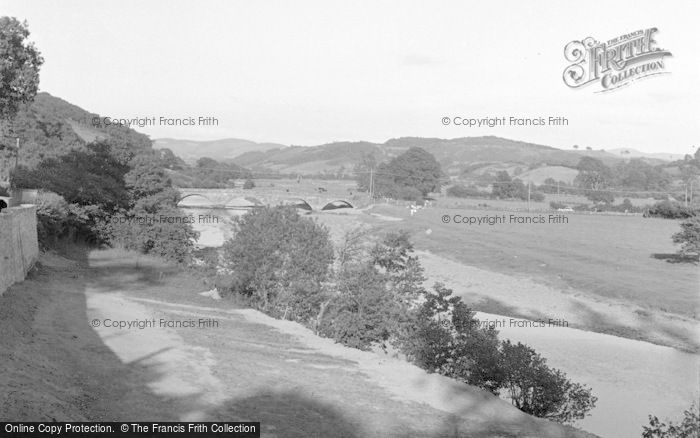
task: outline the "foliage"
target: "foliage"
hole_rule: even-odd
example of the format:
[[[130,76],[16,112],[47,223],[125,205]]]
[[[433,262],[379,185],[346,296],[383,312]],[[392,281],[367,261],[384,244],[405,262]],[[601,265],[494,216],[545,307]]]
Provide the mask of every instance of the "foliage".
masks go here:
[[[650,207],[647,208],[644,213],[645,217],[657,217],[669,219],[687,219],[697,214],[697,211],[690,207],[683,206],[682,204],[674,201],[665,200],[656,203]]]
[[[450,187],[446,190],[446,194],[449,196],[461,198],[482,198],[489,197],[489,193],[481,191],[476,188],[468,187],[463,185],[457,184]]]
[[[574,181],[576,185],[584,189],[599,190],[607,187],[611,184],[613,177],[612,171],[600,160],[590,157],[582,157],[577,166],[579,172]]]
[[[102,223],[103,232],[112,244],[123,248],[157,256],[175,262],[187,262],[193,249],[193,241],[197,236],[191,225],[194,218],[184,215],[182,211],[172,206],[161,206],[156,213],[152,213],[143,208],[138,207],[128,211],[111,216]]]
[[[565,423],[584,418],[586,413],[595,406],[597,399],[586,386],[570,382],[562,371],[548,367],[545,360],[531,348],[521,343],[513,344],[508,340],[501,343],[501,365],[504,376],[504,385],[514,406],[527,413],[559,422]]]
[[[643,191],[648,190],[665,190],[668,186],[670,182],[669,177],[663,170],[661,166],[653,166],[641,159],[630,159],[632,160],[619,162],[613,169],[614,186]]]
[[[49,192],[40,192],[37,196],[36,204],[37,208],[37,233],[40,246],[44,249],[51,248],[56,246],[59,238],[64,236],[67,230],[67,218],[69,214],[68,203],[59,195]]]
[[[43,59],[33,43],[26,41],[30,34],[26,21],[22,24],[14,17],[0,17],[0,119],[8,120],[13,118],[21,105],[31,102],[37,93],[39,84],[39,72]]]
[[[305,321],[315,314],[314,303],[309,304],[307,300],[319,300],[323,292],[322,285],[328,279],[330,266],[333,260],[333,249],[327,229],[313,220],[300,216],[294,208],[285,206],[259,208],[235,219],[236,233],[224,246],[225,267],[233,271],[236,278],[233,287],[234,292],[252,297],[256,307],[275,316],[284,315],[286,311],[291,310],[295,319]],[[306,298],[307,305],[299,298]]]
[[[567,206],[566,204],[554,201],[551,201],[549,204],[551,209],[557,210],[567,208]]]
[[[379,196],[410,200],[416,200],[421,199],[431,192],[435,192],[440,190],[443,173],[439,164],[432,155],[420,148],[412,147],[389,162],[380,164],[374,173],[375,193]]]
[[[132,200],[136,200],[158,194],[168,188],[172,187],[172,183],[165,169],[165,164],[158,153],[143,153],[133,157],[129,163],[130,170],[124,175],[124,181],[129,192]]]
[[[680,423],[676,424],[672,422],[666,423],[662,422],[655,416],[649,415],[649,426],[643,426],[642,438],[696,438],[700,436],[700,406],[694,401],[689,408],[683,412],[683,418]]]
[[[249,178],[247,178],[243,185],[243,189],[247,190],[255,188],[255,184],[253,180]]]
[[[700,255],[700,215],[696,215],[686,219],[680,224],[681,229],[682,230],[672,236],[672,239],[675,244],[682,245],[678,253],[685,256],[696,256]]]
[[[345,345],[364,350],[369,349],[373,344],[383,342],[389,339],[394,326],[393,321],[398,311],[398,306],[385,286],[385,277],[370,265],[364,264],[353,264],[342,270],[337,281],[338,293],[329,310],[327,316],[322,322],[320,330],[323,335],[328,336]]]
[[[97,205],[107,210],[127,207],[129,203],[129,196],[123,182],[124,175],[128,172],[129,168],[116,160],[110,153],[111,149],[109,144],[105,142],[90,144],[86,152],[75,150],[57,158],[50,158],[43,161],[33,170],[21,166],[14,171],[11,176],[11,186],[18,188],[26,188],[43,189],[57,193],[64,198],[67,202],[85,206],[90,205]]]
[[[614,201],[614,196],[611,192],[607,191],[599,190],[591,190],[586,192],[586,198],[593,202],[598,203],[612,204]]]

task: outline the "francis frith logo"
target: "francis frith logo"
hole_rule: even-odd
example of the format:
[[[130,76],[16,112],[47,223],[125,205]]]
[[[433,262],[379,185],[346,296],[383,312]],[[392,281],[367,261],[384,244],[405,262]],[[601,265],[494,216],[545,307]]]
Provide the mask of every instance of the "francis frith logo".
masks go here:
[[[572,88],[578,88],[593,84],[599,84],[600,88],[597,92],[611,91],[628,85],[637,80],[648,77],[667,73],[664,58],[672,56],[671,52],[658,47],[655,38],[658,28],[649,28],[622,35],[604,42],[598,41],[591,37],[580,40],[572,41],[565,46],[565,54],[566,60],[572,63],[564,70],[563,79],[566,85]]]

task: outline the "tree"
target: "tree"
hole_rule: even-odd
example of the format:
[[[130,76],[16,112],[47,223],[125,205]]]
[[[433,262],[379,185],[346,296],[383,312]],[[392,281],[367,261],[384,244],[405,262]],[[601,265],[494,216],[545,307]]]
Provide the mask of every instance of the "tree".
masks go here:
[[[30,34],[26,21],[23,23],[12,17],[0,17],[0,119],[7,120],[12,119],[19,109],[20,105],[31,102],[38,91],[39,81],[39,72],[43,59],[33,43],[27,41]]]
[[[672,236],[673,242],[681,246],[679,253],[684,256],[700,256],[700,215],[695,215],[681,222],[681,231],[680,231]]]
[[[499,171],[496,176],[496,182],[493,183],[491,196],[501,199],[527,199],[527,188],[520,179],[512,179],[506,171]]]
[[[575,183],[581,187],[586,189],[599,190],[604,188],[611,184],[612,177],[612,172],[602,161],[591,157],[582,157],[577,166],[579,173],[575,179]]]
[[[11,183],[12,187],[31,188],[40,188],[59,194],[69,203],[73,203],[84,206],[91,205],[98,205],[106,211],[129,207],[129,194],[124,183],[124,176],[129,170],[128,166],[119,163],[111,153],[110,145],[104,141],[88,145],[86,152],[75,150],[57,158],[50,158],[42,161],[33,171],[21,166],[11,174]]]
[[[421,199],[431,192],[439,191],[441,186],[442,170],[439,164],[431,154],[421,148],[413,147],[388,162],[380,164],[374,174],[375,188],[375,193],[385,196],[416,201]]]
[[[586,192],[586,198],[595,203],[613,204],[614,200],[614,196],[611,192],[602,190],[591,190]]]
[[[513,405],[519,409],[529,414],[563,423],[567,423],[584,417],[595,405],[597,398],[591,395],[590,389],[579,384],[570,382],[564,373],[556,369],[549,368],[543,358],[531,348],[521,343],[513,344],[507,339],[501,343],[501,365],[504,376],[504,384]]]
[[[327,229],[313,220],[300,216],[293,207],[281,206],[256,209],[234,220],[236,231],[234,237],[224,244],[224,267],[232,271],[235,279],[232,288],[233,292],[248,296],[254,306],[275,316],[282,316],[291,311],[293,319],[305,322],[317,314],[322,297],[322,285],[329,277],[331,264],[333,260],[333,249]]]
[[[247,190],[252,189],[255,187],[255,184],[253,180],[252,179],[248,179],[244,182],[243,189]]]
[[[167,189],[172,187],[171,181],[165,170],[164,162],[157,153],[144,153],[136,156],[130,161],[129,165],[131,169],[124,175],[124,181],[134,201],[143,198],[154,195]]]

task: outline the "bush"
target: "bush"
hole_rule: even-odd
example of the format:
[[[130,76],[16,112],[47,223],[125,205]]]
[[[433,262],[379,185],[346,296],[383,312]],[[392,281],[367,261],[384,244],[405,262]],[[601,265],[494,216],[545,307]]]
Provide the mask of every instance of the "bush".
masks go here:
[[[599,190],[586,191],[586,198],[595,203],[599,203],[612,204],[614,201],[614,196],[611,192]]]
[[[681,228],[681,231],[673,235],[672,238],[674,244],[682,245],[679,251],[679,255],[688,256],[700,256],[700,216],[694,216],[685,220],[680,224]]]
[[[38,193],[36,201],[37,211],[37,232],[39,245],[42,249],[46,249],[56,247],[59,238],[64,237],[68,230],[68,225],[67,221],[69,213],[68,204],[61,196],[51,192],[42,192]]]
[[[233,238],[224,244],[224,267],[233,271],[236,278],[233,288],[233,292],[249,296],[257,308],[278,317],[292,312],[293,319],[306,322],[318,312],[323,292],[322,284],[328,279],[330,266],[333,260],[333,250],[328,231],[325,227],[308,218],[301,217],[293,207],[281,206],[256,209],[234,220],[236,232]]]
[[[364,350],[369,349],[373,344],[382,343],[388,340],[392,332],[399,308],[386,287],[386,278],[370,265],[357,265],[344,270],[337,282],[338,294],[332,302],[327,319],[322,320],[320,330],[323,335],[328,336],[345,345]]]
[[[243,187],[243,189],[250,190],[248,189],[253,189],[255,186],[255,184],[253,180],[252,179],[248,179],[244,182]]]
[[[447,196],[462,198],[485,198],[489,197],[489,193],[481,191],[475,188],[470,187],[466,187],[460,184],[449,187],[446,191]]]
[[[567,208],[567,205],[559,202],[553,201],[551,201],[549,205],[551,206],[549,207],[555,210]]]
[[[545,196],[543,193],[535,191],[536,192],[531,192],[530,197],[531,201],[536,202],[542,202],[545,200]]]
[[[647,208],[644,213],[644,217],[657,217],[671,219],[687,219],[697,214],[697,211],[690,207],[686,207],[678,202],[665,200],[667,201],[656,202],[653,206]]]
[[[597,398],[592,396],[589,388],[569,381],[563,372],[548,367],[545,360],[531,348],[519,343],[514,345],[507,340],[501,343],[501,365],[504,376],[504,384],[513,405],[525,412],[539,417],[553,420],[561,423],[565,423],[584,418],[587,412],[595,406]]]
[[[167,260],[181,263],[189,261],[194,245],[193,240],[197,238],[197,234],[192,227],[193,218],[189,217],[176,207],[166,206],[153,213],[141,208],[136,208],[124,213],[120,213],[105,219],[103,225],[105,234],[112,245],[160,257]]]
[[[689,408],[684,413],[682,421],[677,425],[672,422],[667,424],[662,422],[655,416],[649,415],[649,426],[643,426],[642,438],[696,438],[700,436],[700,407],[694,401]]]

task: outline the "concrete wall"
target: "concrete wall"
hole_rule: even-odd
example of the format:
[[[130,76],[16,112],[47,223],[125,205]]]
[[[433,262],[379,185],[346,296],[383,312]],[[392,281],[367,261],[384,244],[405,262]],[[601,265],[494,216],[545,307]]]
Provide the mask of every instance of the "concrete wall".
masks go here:
[[[23,205],[6,209],[0,212],[0,295],[14,283],[23,281],[27,273],[34,265],[38,258],[38,252],[36,207],[32,205]]]

